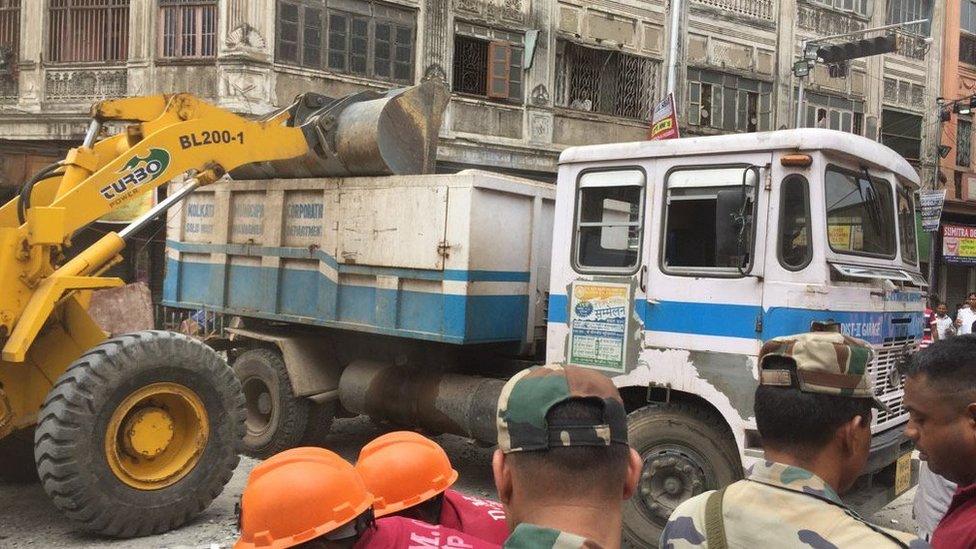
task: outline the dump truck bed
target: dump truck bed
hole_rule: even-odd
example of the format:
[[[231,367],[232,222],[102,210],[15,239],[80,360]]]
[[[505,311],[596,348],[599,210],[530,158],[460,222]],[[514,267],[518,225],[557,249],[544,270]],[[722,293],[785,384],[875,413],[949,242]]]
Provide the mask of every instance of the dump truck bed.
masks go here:
[[[164,305],[459,344],[495,342],[533,342],[545,333],[555,189],[552,185],[469,169],[458,174],[345,178],[277,179],[216,184],[194,192],[181,207],[169,211]]]

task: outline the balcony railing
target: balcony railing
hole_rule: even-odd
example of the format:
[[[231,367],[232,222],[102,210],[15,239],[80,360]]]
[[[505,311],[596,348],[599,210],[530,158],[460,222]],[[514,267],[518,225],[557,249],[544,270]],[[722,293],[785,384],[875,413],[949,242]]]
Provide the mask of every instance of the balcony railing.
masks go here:
[[[773,2],[770,0],[696,0],[697,3],[709,6],[754,18],[771,21],[773,16]]]
[[[50,69],[46,70],[45,87],[45,99],[49,101],[60,101],[64,102],[83,101],[88,102],[113,97],[123,97],[127,95],[127,75],[125,69]]]

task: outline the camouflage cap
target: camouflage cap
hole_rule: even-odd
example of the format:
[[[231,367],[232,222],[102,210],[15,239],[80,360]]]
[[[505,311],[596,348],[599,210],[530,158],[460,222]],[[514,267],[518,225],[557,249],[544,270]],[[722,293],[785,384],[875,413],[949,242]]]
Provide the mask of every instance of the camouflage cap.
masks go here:
[[[759,353],[759,381],[761,385],[795,387],[804,392],[827,394],[871,399],[874,407],[890,413],[889,408],[875,396],[870,376],[867,369],[873,357],[873,350],[865,341],[830,331],[816,331],[807,333],[780,337],[767,341]],[[769,357],[783,357],[789,359],[796,365],[795,370],[768,367]]]
[[[523,370],[514,376],[505,385],[498,400],[497,417],[498,445],[504,453],[545,450],[553,447],[574,446],[608,446],[614,443],[627,444],[627,433],[626,412],[618,390],[606,376],[592,370],[571,366],[549,365]],[[592,399],[602,403],[603,416],[599,424],[549,424],[547,414],[553,406],[571,399]]]

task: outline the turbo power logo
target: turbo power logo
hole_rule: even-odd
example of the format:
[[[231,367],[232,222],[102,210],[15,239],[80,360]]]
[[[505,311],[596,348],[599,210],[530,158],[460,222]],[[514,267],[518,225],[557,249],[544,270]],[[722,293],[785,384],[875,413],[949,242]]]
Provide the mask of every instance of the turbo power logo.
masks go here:
[[[133,189],[154,180],[167,170],[170,160],[170,154],[165,149],[151,148],[145,157],[135,156],[122,166],[118,173],[124,174],[111,184],[99,189],[102,196],[108,200],[123,199],[134,193]]]

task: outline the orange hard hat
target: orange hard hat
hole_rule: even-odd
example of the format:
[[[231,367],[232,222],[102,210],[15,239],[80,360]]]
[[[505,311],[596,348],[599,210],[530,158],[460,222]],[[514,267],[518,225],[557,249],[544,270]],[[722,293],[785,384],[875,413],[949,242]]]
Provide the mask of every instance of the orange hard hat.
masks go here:
[[[350,523],[369,508],[373,499],[359,475],[351,464],[333,452],[320,448],[296,448],[273,456],[253,469],[249,477],[241,499],[241,537],[235,545],[235,549],[255,549],[259,548],[282,549],[301,544],[334,531]]]
[[[458,479],[458,472],[453,469],[446,453],[437,443],[417,433],[406,431],[398,431],[378,437],[362,448],[355,467],[375,499],[373,506],[375,515],[379,517],[392,514],[430,499],[447,490]]]

